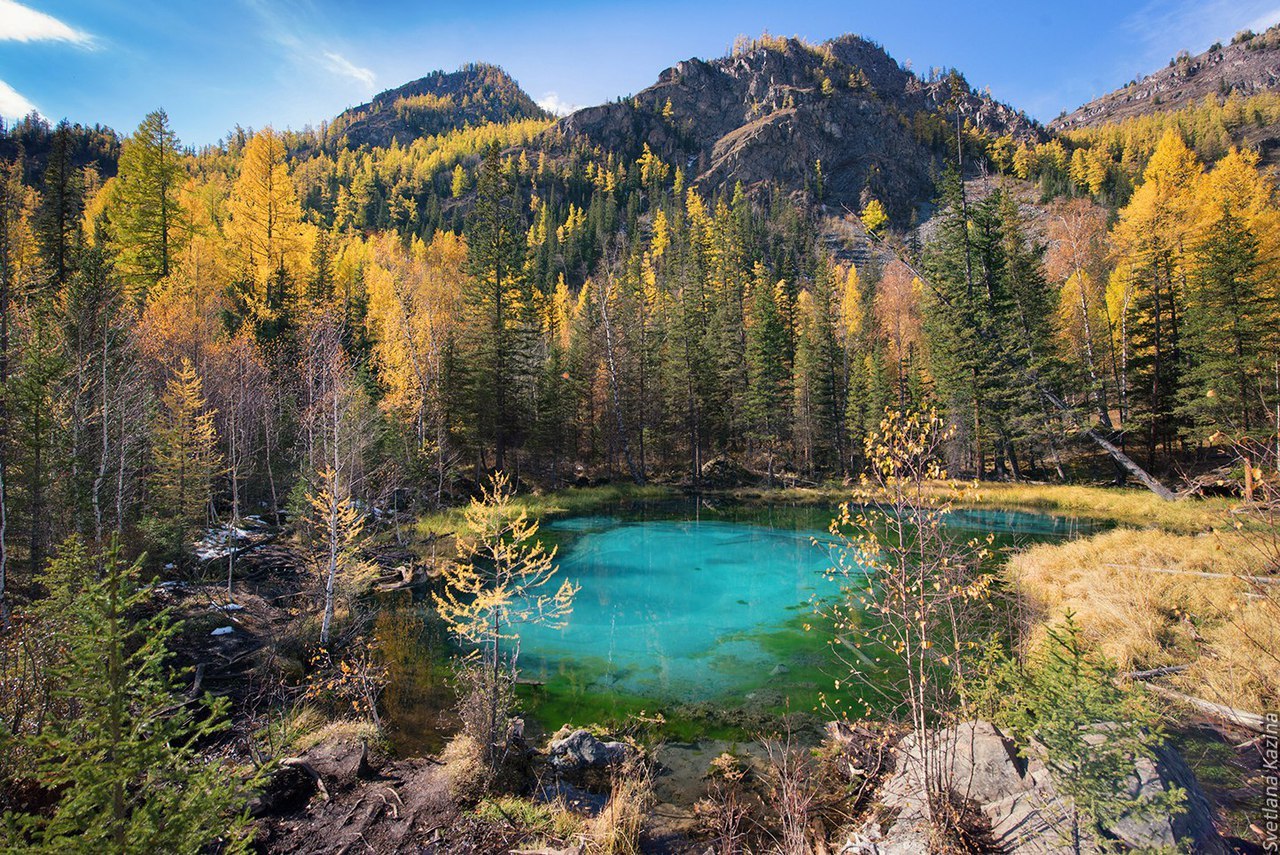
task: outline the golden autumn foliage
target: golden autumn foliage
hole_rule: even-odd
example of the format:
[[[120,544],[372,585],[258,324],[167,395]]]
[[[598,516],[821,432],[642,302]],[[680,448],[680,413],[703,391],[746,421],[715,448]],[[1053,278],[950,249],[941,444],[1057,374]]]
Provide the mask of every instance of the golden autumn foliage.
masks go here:
[[[443,591],[432,596],[441,619],[460,640],[494,652],[503,641],[518,640],[520,624],[534,623],[558,627],[569,615],[579,586],[565,579],[555,588],[550,587],[557,572],[554,547],[548,550],[538,538],[539,523],[514,501],[508,476],[498,473],[465,510],[465,524],[457,545],[458,558],[445,569]]]
[[[263,319],[272,319],[279,310],[280,295],[272,295],[273,283],[286,276],[297,278],[303,269],[309,252],[310,231],[302,219],[301,207],[290,176],[286,150],[282,138],[269,127],[255,134],[245,147],[239,173],[227,203],[226,237],[237,254],[238,273],[246,282],[242,296],[252,314]]]
[[[382,405],[412,422],[425,418],[427,408],[440,406],[432,397],[439,388],[446,352],[456,332],[466,257],[465,239],[448,232],[439,232],[428,244],[415,237],[410,241],[407,254],[399,239],[388,234],[372,241],[372,260],[365,273],[369,297],[367,324],[374,342],[374,355],[389,388]]]
[[[206,519],[214,480],[221,470],[222,458],[217,448],[218,439],[214,425],[214,415],[205,399],[202,381],[189,359],[183,358],[167,385],[161,401],[163,416],[157,431],[153,487],[164,515],[175,522],[175,536],[183,537]]]
[[[867,231],[874,234],[880,230],[888,221],[888,216],[881,202],[876,199],[871,199],[863,209],[860,218]]]
[[[329,466],[317,472],[315,487],[307,495],[308,523],[315,546],[312,556],[314,567],[324,586],[324,607],[320,637],[320,644],[328,645],[336,610],[336,603],[340,580],[346,582],[348,587],[359,585],[369,568],[359,557],[364,528],[364,516],[357,507],[342,473]]]
[[[854,339],[862,333],[865,322],[864,294],[857,268],[850,264],[838,301],[837,333],[846,347],[851,346]]]

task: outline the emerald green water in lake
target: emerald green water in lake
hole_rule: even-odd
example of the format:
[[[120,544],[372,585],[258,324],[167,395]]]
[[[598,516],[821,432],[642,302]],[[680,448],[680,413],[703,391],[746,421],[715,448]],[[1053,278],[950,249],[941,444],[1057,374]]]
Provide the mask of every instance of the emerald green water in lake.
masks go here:
[[[524,689],[524,705],[545,727],[615,720],[644,711],[682,720],[708,719],[747,724],[787,710],[808,711],[818,703],[820,693],[834,694],[828,633],[815,614],[815,601],[838,595],[841,582],[828,577],[834,543],[825,530],[833,509],[813,506],[713,506],[692,501],[624,508],[612,514],[555,520],[544,526],[545,536],[559,546],[559,573],[582,587],[564,628],[523,627],[518,660],[522,678],[538,684]],[[959,538],[993,532],[998,549],[1072,536],[1082,529],[1077,521],[1028,513],[983,510],[953,512],[947,526]]]

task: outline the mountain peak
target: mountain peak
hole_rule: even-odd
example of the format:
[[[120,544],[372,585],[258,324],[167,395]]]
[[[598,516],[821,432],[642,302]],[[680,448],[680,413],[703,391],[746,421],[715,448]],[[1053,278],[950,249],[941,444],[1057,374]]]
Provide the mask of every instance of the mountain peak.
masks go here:
[[[567,139],[581,138],[626,156],[638,156],[643,146],[682,168],[704,189],[726,189],[740,181],[748,190],[767,187],[810,188],[827,203],[856,210],[871,196],[882,201],[896,220],[906,223],[917,204],[932,197],[935,175],[942,167],[953,89],[968,124],[991,135],[1009,134],[1020,139],[1038,137],[1041,131],[1027,116],[974,90],[957,75],[939,74],[921,78],[899,65],[878,44],[851,34],[819,44],[779,36],[740,41],[727,56],[710,60],[691,58],[661,72],[656,83],[627,100],[581,110],[561,120],[558,127]]]
[[[345,140],[348,147],[370,146],[407,145],[417,138],[444,133],[466,126],[531,118],[550,119],[550,115],[535,103],[511,76],[498,66],[485,63],[472,63],[452,72],[436,71],[396,88],[379,93],[370,102],[344,111],[330,125],[327,137],[332,140]]]

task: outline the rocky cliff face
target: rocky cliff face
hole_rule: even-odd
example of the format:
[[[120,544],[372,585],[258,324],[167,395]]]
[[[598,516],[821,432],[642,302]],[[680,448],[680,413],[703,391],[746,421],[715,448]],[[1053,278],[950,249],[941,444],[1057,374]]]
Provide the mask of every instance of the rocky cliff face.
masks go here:
[[[944,131],[954,114],[947,106],[953,88],[949,76],[927,81],[900,67],[880,46],[855,36],[847,36],[814,47],[791,39],[770,40],[717,61],[687,60],[663,72],[656,83],[629,100],[585,109],[562,120],[556,129],[570,140],[581,139],[629,157],[639,156],[645,144],[663,159],[681,166],[703,189],[722,189],[741,181],[749,191],[776,186],[786,191],[817,190],[828,205],[857,210],[868,196],[882,200],[896,221],[905,222],[916,207],[931,198],[945,148]],[[1039,138],[1043,131],[1024,115],[964,85],[959,98],[962,114],[974,127],[994,135],[1011,134],[1018,139]]]
[[[1197,56],[1181,55],[1172,60],[1169,66],[1092,101],[1050,123],[1050,128],[1061,131],[1118,121],[1132,117],[1185,107],[1209,96],[1219,98],[1235,93],[1243,97],[1280,88],[1280,24],[1263,33],[1246,38],[1238,36],[1230,45],[1218,45]]]
[[[354,148],[365,145],[386,147],[395,141],[404,146],[420,137],[444,133],[464,126],[531,118],[549,119],[550,115],[536,104],[505,71],[494,65],[472,64],[450,73],[437,71],[397,88],[382,92],[369,103],[344,111],[330,124],[326,137],[332,142]]]

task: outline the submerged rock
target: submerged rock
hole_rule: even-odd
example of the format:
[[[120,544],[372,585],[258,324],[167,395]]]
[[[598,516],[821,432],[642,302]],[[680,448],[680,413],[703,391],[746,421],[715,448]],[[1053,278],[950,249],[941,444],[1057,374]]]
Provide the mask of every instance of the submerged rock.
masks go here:
[[[564,734],[563,730],[553,738],[547,749],[548,760],[557,777],[570,782],[596,786],[606,783],[611,770],[638,756],[638,750],[630,744],[614,741],[602,741],[583,728]]]

